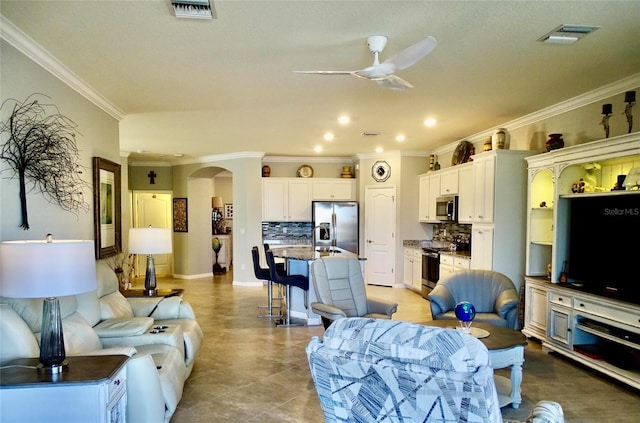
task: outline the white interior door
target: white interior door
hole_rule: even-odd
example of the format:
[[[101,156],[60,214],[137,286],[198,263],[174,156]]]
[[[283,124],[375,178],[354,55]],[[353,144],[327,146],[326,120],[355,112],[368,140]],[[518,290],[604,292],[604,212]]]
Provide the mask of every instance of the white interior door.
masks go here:
[[[167,228],[171,229],[172,219],[171,207],[172,199],[171,194],[163,193],[134,192],[134,227],[142,227]],[[154,258],[156,273],[158,275],[170,275],[173,273],[172,268],[172,254],[156,254]],[[146,257],[138,255],[136,258],[136,275],[140,276],[144,276],[146,272]]]
[[[367,259],[365,266],[365,277],[366,283],[376,285],[393,286],[395,279],[395,243],[396,209],[396,186],[388,186],[378,187],[372,186],[365,188],[365,255]]]

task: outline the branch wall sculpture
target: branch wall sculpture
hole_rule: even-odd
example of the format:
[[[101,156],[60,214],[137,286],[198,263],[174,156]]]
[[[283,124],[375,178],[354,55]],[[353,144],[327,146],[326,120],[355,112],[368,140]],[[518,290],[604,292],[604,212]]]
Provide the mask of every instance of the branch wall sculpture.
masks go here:
[[[88,183],[81,178],[82,168],[79,164],[80,155],[75,142],[76,126],[75,122],[59,113],[58,107],[51,104],[41,104],[33,94],[22,103],[14,99],[6,99],[0,107],[0,111],[4,111],[11,106],[11,114],[7,120],[0,123],[0,137],[6,140],[0,149],[0,159],[6,161],[14,172],[12,176],[19,179],[22,222],[20,227],[29,230],[26,195],[28,186],[30,191],[40,191],[49,202],[59,205],[62,209],[76,214],[80,211],[88,211],[91,207],[85,200],[83,191],[89,187]]]

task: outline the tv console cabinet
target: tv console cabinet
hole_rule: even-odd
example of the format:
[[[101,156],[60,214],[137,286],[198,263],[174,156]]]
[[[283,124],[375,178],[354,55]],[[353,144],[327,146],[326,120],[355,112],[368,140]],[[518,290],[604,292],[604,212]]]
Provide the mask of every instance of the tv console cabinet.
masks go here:
[[[627,174],[631,168],[640,167],[640,132],[586,143],[528,157],[527,241],[526,250],[524,326],[522,332],[527,336],[540,339],[545,350],[556,352],[640,390],[640,305],[590,293],[566,283],[559,283],[559,276],[569,256],[569,202],[571,198],[582,196],[635,195],[640,197],[639,192],[611,191],[618,175]],[[572,193],[573,184],[582,179],[590,185],[584,193]],[[629,245],[618,245],[614,248],[632,248],[639,240],[631,240]],[[630,277],[637,279],[638,273],[630,262]]]
[[[526,278],[527,294],[529,289],[546,290],[546,301],[544,305],[547,311],[545,336],[540,337],[539,327],[534,320],[525,321],[524,335],[540,338],[544,349],[561,354],[640,390],[640,305],[615,300],[577,290],[563,284],[555,284],[532,278]]]

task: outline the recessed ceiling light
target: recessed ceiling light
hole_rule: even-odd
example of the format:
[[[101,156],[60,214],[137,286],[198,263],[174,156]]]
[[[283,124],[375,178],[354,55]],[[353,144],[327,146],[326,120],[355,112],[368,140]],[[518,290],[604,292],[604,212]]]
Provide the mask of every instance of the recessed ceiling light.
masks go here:
[[[317,145],[314,147],[314,151],[318,153],[322,152],[323,151],[323,147],[321,145]]]
[[[375,149],[376,153],[381,153],[385,150],[381,147],[378,147]]]
[[[436,119],[432,118],[428,118],[424,120],[424,125],[428,127],[432,127],[436,125]]]
[[[398,135],[397,135],[395,139],[397,140],[395,141],[401,142],[405,141],[406,138],[404,134],[400,134]]]
[[[330,132],[328,132],[324,134],[323,138],[327,141],[332,141],[334,138],[334,134]]]
[[[343,115],[338,118],[338,122],[342,125],[347,125],[349,122],[350,124],[350,117],[346,115]]]
[[[182,153],[174,153],[174,156],[177,157],[182,157],[185,155]]]

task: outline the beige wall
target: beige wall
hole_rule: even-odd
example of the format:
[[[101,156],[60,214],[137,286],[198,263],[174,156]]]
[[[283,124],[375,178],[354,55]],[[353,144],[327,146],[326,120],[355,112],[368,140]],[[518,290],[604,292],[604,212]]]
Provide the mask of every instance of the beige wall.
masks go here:
[[[89,185],[85,198],[90,207],[87,212],[80,211],[77,215],[63,210],[57,205],[51,204],[39,193],[34,191],[28,192],[27,196],[30,230],[25,231],[18,227],[21,223],[18,180],[8,178],[11,174],[4,161],[0,162],[0,169],[5,170],[0,176],[0,240],[31,239],[43,239],[47,233],[52,233],[56,239],[94,239],[92,183],[92,156],[98,156],[120,164],[118,121],[100,109],[5,42],[0,41],[0,70],[1,102],[11,97],[21,102],[34,93],[40,93],[50,97],[50,103],[56,105],[61,113],[74,121],[77,125],[76,144],[80,154],[80,164],[84,167],[83,178]],[[129,204],[127,192],[126,178],[123,174],[123,204]],[[8,108],[2,110],[1,119],[5,122],[10,112]],[[128,227],[128,213],[123,214],[123,229]],[[122,174],[128,170],[124,166]]]

